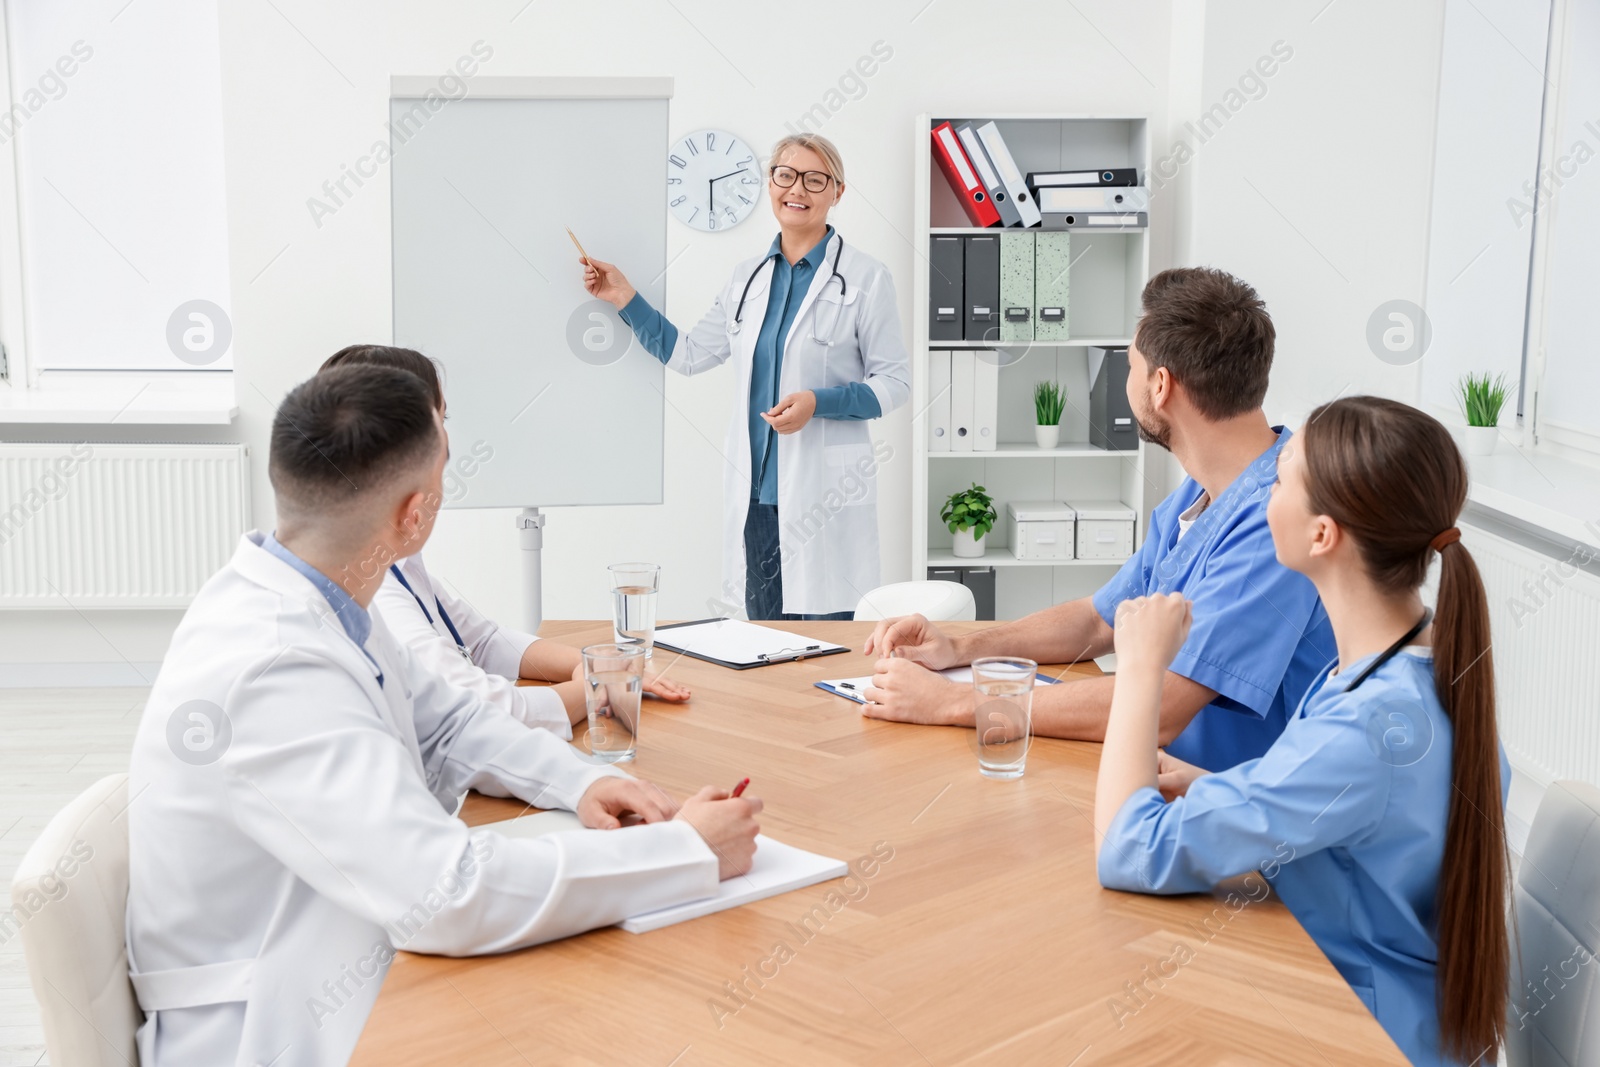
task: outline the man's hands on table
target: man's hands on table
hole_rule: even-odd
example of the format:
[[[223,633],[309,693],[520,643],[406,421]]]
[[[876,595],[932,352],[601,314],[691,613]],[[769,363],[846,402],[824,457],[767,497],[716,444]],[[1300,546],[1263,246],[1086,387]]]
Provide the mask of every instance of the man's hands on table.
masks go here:
[[[880,620],[862,648],[865,654],[879,654],[872,682],[863,695],[867,702],[861,712],[868,717],[916,724],[973,726],[974,702],[971,687],[950,683],[936,672],[965,662],[954,641],[920,614]]]
[[[622,826],[625,820],[652,824],[678,818],[693,827],[717,857],[721,881],[748,873],[753,862],[760,827],[755,817],[763,810],[763,802],[752,794],[734,798],[728,790],[707,786],[680,805],[654,783],[630,777],[608,776],[595,781],[581,797],[575,811],[585,828],[608,830]]]

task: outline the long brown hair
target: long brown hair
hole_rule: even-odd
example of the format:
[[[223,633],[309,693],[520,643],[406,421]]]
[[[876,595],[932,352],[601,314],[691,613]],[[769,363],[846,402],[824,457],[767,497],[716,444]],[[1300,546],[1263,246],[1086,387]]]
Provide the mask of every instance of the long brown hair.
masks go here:
[[[1456,541],[1440,547],[1440,578],[1433,632],[1433,668],[1437,695],[1453,726],[1452,789],[1437,896],[1438,1014],[1444,1052],[1469,1063],[1503,1042],[1510,957],[1505,915],[1508,874],[1487,598],[1479,572],[1467,549]],[[1355,541],[1369,577],[1384,590],[1402,594],[1422,587],[1434,551],[1430,542],[1454,526],[1467,498],[1468,476],[1460,453],[1442,423],[1411,406],[1380,398],[1363,396],[1339,399],[1316,409],[1302,432],[1309,504],[1314,513],[1328,515]]]

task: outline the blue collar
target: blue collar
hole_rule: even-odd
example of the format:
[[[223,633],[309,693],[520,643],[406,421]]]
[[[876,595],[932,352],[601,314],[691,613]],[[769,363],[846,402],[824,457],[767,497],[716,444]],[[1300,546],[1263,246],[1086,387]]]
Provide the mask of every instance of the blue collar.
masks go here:
[[[372,622],[370,614],[357,603],[335,582],[282,545],[272,532],[264,536],[261,547],[288,564],[308,579],[326,599],[349,637],[365,651],[365,643],[371,632]]]
[[[828,242],[834,234],[834,228],[829,223],[822,238],[793,265],[797,267],[802,263],[812,270],[816,270],[823,260]],[[781,231],[774,239],[769,249],[768,258],[776,255],[781,257],[782,247],[782,236]]]
[[[1261,498],[1263,493],[1269,491],[1277,476],[1277,461],[1283,447],[1293,435],[1293,431],[1283,426],[1273,426],[1277,438],[1269,448],[1254,460],[1199,515],[1181,543],[1191,547],[1208,543],[1220,531],[1225,529],[1236,512]],[[1193,486],[1193,494],[1179,511],[1180,515],[1204,494],[1204,489],[1191,476],[1186,483]],[[1170,531],[1175,543],[1180,527],[1175,521]]]

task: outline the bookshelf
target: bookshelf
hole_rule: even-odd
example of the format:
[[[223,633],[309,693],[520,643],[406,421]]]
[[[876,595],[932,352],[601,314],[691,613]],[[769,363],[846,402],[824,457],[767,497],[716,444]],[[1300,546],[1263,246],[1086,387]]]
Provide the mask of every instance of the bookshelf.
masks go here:
[[[1150,271],[1147,228],[1071,229],[1067,341],[993,345],[978,341],[929,341],[929,240],[936,235],[996,234],[1002,230],[973,228],[931,154],[931,130],[943,121],[995,121],[1021,171],[1136,167],[1143,182],[1150,166],[1148,120],[1133,116],[957,115],[918,115],[914,129],[916,262],[913,311],[912,478],[913,578],[925,578],[928,567],[994,567],[997,619],[1008,619],[1092,593],[1114,574],[1121,561],[1022,561],[1012,555],[1003,518],[1009,501],[1119,499],[1135,511],[1135,549],[1143,543],[1150,504],[1145,445],[1129,451],[1106,451],[1088,443],[1089,346],[1126,347],[1131,341],[1141,291]],[[928,367],[930,350],[991,349],[1001,348],[996,451],[988,452],[930,452],[928,446]],[[951,551],[952,536],[937,516],[945,497],[974,481],[986,487],[1002,517],[988,536],[983,558],[956,558]],[[1033,384],[1054,377],[1068,392],[1058,448],[1043,451],[1034,443]]]

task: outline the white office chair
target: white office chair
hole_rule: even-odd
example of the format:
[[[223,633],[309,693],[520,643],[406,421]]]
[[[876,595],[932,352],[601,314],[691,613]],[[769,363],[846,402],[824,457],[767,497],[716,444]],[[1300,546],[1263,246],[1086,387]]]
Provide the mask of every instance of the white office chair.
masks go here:
[[[12,882],[12,907],[20,929],[32,987],[40,1008],[49,1063],[77,1067],[135,1067],[140,1062],[134,1036],[143,1019],[129,978],[125,936],[125,916],[129,882],[129,860],[127,774],[102,778],[59,812],[25,854]]]
[[[944,581],[911,581],[880,586],[863,596],[854,612],[856,621],[874,621],[910,614],[921,614],[932,621],[976,620],[976,604],[971,591],[960,583]]]
[[[1505,1062],[1510,1067],[1570,1067],[1600,1063],[1600,959],[1600,864],[1600,789],[1579,781],[1554,782],[1547,790],[1535,817],[1516,881],[1514,904],[1521,959],[1514,960]]]

